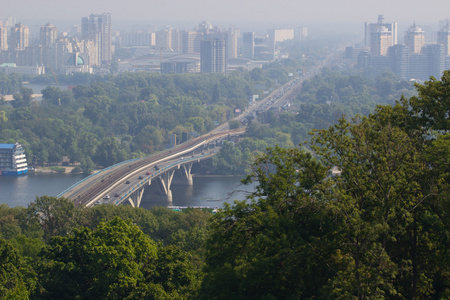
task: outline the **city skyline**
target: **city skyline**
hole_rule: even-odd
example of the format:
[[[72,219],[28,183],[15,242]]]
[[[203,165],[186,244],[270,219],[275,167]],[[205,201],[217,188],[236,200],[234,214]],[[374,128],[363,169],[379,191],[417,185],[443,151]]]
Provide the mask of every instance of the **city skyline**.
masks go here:
[[[80,0],[76,2],[45,0],[19,0],[5,4],[6,10],[2,11],[0,18],[4,19],[9,16],[13,16],[18,20],[43,20],[43,22],[55,22],[65,20],[77,20],[82,16],[93,14],[111,13],[114,21],[127,22],[147,21],[152,22],[189,22],[201,20],[207,20],[215,23],[224,22],[238,23],[243,22],[263,22],[284,24],[289,23],[295,24],[302,23],[319,22],[342,23],[363,22],[373,19],[374,15],[383,14],[388,18],[400,23],[435,24],[440,20],[449,18],[450,2],[445,1],[431,0],[425,5],[417,0],[401,1],[374,0],[364,1],[343,0],[339,1],[323,0],[310,2],[289,0],[271,1],[263,0],[259,1],[253,0],[242,1],[230,0],[226,2],[213,0],[209,1],[201,0],[182,1],[178,0],[156,1],[130,0],[125,2],[116,0],[106,1],[94,1]]]

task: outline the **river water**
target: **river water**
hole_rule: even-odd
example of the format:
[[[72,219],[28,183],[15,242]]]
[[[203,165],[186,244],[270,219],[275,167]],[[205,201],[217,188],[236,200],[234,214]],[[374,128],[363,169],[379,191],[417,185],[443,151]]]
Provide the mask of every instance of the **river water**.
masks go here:
[[[231,203],[235,200],[244,200],[246,195],[254,189],[254,186],[245,186],[240,183],[242,177],[236,176],[225,177],[221,176],[207,177],[200,177],[194,176],[194,185],[190,186],[176,185],[176,181],[171,188],[173,197],[172,202],[168,202],[166,198],[160,195],[157,189],[157,184],[152,184],[146,189],[141,203],[141,207],[149,209],[154,206],[195,206],[222,207],[225,202]],[[83,175],[40,174],[28,174],[28,175],[16,177],[10,176],[0,176],[0,204],[5,203],[10,207],[23,206],[25,207],[39,196],[56,196],[63,191],[83,178]]]

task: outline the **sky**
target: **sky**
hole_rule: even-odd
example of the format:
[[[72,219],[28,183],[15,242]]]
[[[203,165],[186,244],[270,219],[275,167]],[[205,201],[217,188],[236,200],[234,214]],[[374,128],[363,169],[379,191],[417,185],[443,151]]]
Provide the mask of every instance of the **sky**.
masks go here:
[[[81,17],[96,14],[107,12],[111,13],[114,27],[114,21],[121,25],[126,21],[139,23],[182,22],[196,24],[205,20],[215,24],[224,24],[255,23],[269,22],[273,24],[288,25],[294,26],[313,23],[353,23],[376,22],[378,14],[383,14],[386,22],[398,22],[408,27],[411,23],[437,25],[438,21],[450,18],[450,1],[446,0],[310,0],[221,0],[76,0],[0,0],[0,20],[10,16],[16,17],[17,21],[34,20],[55,23],[63,21],[71,21],[80,23]]]

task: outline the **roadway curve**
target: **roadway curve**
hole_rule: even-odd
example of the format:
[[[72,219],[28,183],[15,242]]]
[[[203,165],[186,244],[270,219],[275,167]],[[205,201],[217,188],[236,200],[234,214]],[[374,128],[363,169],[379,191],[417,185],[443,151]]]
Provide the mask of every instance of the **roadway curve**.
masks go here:
[[[171,149],[142,159],[127,161],[98,172],[87,179],[73,186],[59,195],[57,197],[63,197],[74,200],[76,206],[89,206],[96,201],[102,198],[112,187],[124,182],[130,177],[147,168],[151,168],[156,164],[175,158],[195,150],[205,144],[229,135],[239,135],[245,132],[245,128],[241,128],[234,130],[227,130],[215,133],[210,133],[191,140],[181,144]]]

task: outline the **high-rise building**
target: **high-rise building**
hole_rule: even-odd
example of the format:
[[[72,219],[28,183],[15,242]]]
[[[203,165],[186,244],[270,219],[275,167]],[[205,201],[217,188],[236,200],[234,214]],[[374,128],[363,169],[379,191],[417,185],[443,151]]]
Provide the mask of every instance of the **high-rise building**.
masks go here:
[[[156,43],[155,45],[156,49],[167,49],[171,48],[172,37],[171,32],[172,34],[171,28],[167,28],[157,31],[155,36],[156,38]]]
[[[45,47],[49,47],[50,45],[55,43],[57,38],[57,28],[49,23],[48,23],[43,27],[41,27],[40,32],[40,44]]]
[[[226,73],[227,69],[227,43],[225,39],[220,40],[218,39],[209,39],[201,41],[200,60],[201,72],[208,73]]]
[[[227,51],[228,58],[236,58],[238,54],[237,48],[238,50],[237,43],[237,38],[239,34],[239,28],[235,26],[230,26],[227,33],[227,43],[228,47]]]
[[[244,34],[243,32],[242,45],[242,56],[243,58],[252,59],[254,58],[255,38],[255,33],[253,32],[245,32]]]
[[[437,33],[437,43],[443,45],[445,55],[450,55],[450,27],[448,23]]]
[[[171,48],[173,52],[180,53],[182,52],[182,35],[181,31],[177,30],[172,30],[171,37]]]
[[[1,23],[0,26],[0,51],[4,51],[8,50],[8,41],[7,36],[8,38],[7,30],[8,32],[6,24]]]
[[[200,53],[200,45],[202,34],[196,31],[184,31],[182,35],[182,53],[186,54],[189,53]]]
[[[398,76],[401,80],[407,80],[409,73],[409,53],[410,51],[406,45],[398,44],[391,47],[389,47],[387,56],[388,56],[391,71]]]
[[[29,46],[29,28],[21,23],[17,23],[14,27],[11,28],[11,32],[9,40],[9,47],[7,47],[11,50],[23,51],[27,47]]]
[[[111,14],[107,13],[103,14],[92,14],[88,17],[83,17],[82,19],[81,38],[84,40],[93,40],[97,48],[98,58],[99,63],[109,63],[112,58],[112,46],[111,39],[112,33]]]
[[[366,49],[370,49],[371,54],[374,56],[383,56],[387,55],[387,49],[391,46],[397,44],[397,23],[385,23],[383,15],[378,15],[378,23],[365,23],[365,45]]]
[[[408,48],[410,53],[420,53],[422,48],[425,44],[425,34],[423,30],[414,23],[410,28],[406,31],[404,39],[404,43]]]
[[[301,26],[303,27],[299,27],[294,30],[294,39],[298,41],[302,41],[305,40],[308,35],[308,30],[306,26]]]
[[[425,61],[425,65],[427,70],[427,76],[432,76],[436,78],[441,78],[442,74],[444,70],[445,60],[445,47],[441,44],[431,44],[423,47],[422,53],[424,57]]]
[[[294,29],[272,29],[274,30],[269,30],[269,39],[274,42],[282,42],[288,40],[294,39]]]

